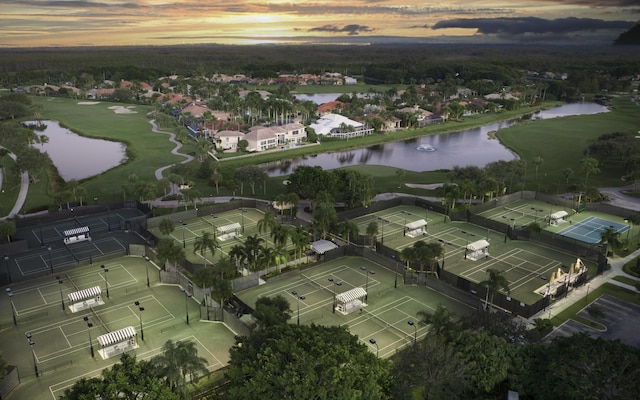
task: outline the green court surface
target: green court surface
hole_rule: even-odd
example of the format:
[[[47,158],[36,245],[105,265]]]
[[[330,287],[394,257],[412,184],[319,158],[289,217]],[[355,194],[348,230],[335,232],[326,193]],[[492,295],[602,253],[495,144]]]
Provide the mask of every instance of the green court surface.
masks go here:
[[[441,243],[444,250],[443,258],[439,262],[447,271],[478,284],[489,277],[486,271],[491,268],[504,271],[510,287],[510,297],[526,304],[532,304],[542,298],[536,291],[546,284],[554,271],[561,267],[566,273],[570,265],[576,263],[576,255],[526,241],[516,241],[506,240],[504,232],[497,232],[487,228],[461,221],[449,221],[444,215],[417,207],[400,206],[353,219],[359,226],[362,232],[370,222],[377,221],[380,227],[384,226],[384,245],[398,251],[411,246],[418,241]],[[509,205],[515,209],[521,209],[518,221],[538,222],[543,224],[545,215],[553,211],[549,204],[532,201],[522,202],[518,201]],[[465,246],[480,240],[489,241],[489,257],[474,261],[465,257]],[[405,223],[426,218],[428,224],[426,233],[413,238],[403,235]],[[514,215],[515,211],[506,210],[501,206],[484,215],[503,222],[503,215]],[[595,270],[595,264],[582,259],[590,269]],[[531,207],[536,207],[539,214],[528,214],[526,210],[531,211]],[[570,218],[587,218],[581,213]]]
[[[356,257],[345,257],[308,269],[289,272],[269,281],[265,284],[237,293],[237,296],[247,304],[253,307],[257,299],[263,296],[273,297],[280,294],[289,301],[292,312],[290,323],[297,323],[298,316],[301,324],[344,325],[374,352],[378,350],[381,357],[388,357],[395,354],[396,350],[413,342],[414,337],[421,338],[427,333],[427,327],[419,324],[416,315],[420,311],[432,312],[441,304],[458,315],[464,315],[472,311],[470,307],[451,298],[440,294],[429,288],[403,285],[402,276],[364,258]],[[332,313],[334,295],[347,291],[356,287],[369,289],[363,312],[358,311],[345,315],[337,311]],[[371,344],[369,339],[375,339],[378,349]],[[415,324],[410,326],[409,321]]]
[[[183,244],[185,248],[185,255],[188,260],[194,263],[204,263],[206,258],[206,263],[209,264],[215,263],[221,256],[226,256],[233,246],[243,244],[246,237],[256,235],[263,240],[264,245],[268,247],[275,247],[273,241],[268,232],[259,232],[257,227],[258,221],[264,218],[264,213],[259,210],[251,208],[245,208],[236,210],[223,212],[212,215],[185,220],[181,222],[176,222],[174,231],[169,236],[177,242]],[[208,250],[203,256],[200,252],[194,253],[194,243],[197,237],[201,236],[203,232],[216,233],[219,247],[214,256]],[[219,232],[216,231],[218,227],[230,225],[236,223],[240,225],[239,236],[226,239],[219,237]],[[165,237],[160,232],[159,227],[150,229],[159,238]],[[290,242],[286,247],[289,251],[294,249]]]
[[[415,237],[407,236],[408,230],[404,227],[410,223],[422,220],[427,222],[426,232],[444,223],[446,216],[435,211],[415,206],[401,205],[351,219],[358,225],[359,231],[361,235],[366,236],[367,227],[371,222],[375,222],[378,226],[378,231],[377,240],[388,247],[399,249],[409,246],[419,240],[425,240],[421,234]]]
[[[576,213],[574,209],[569,208],[531,199],[526,200],[524,199],[512,202],[507,205],[500,206],[480,213],[478,215],[519,228],[526,226],[533,222],[537,222],[542,226],[547,226],[549,215],[559,211],[564,211],[568,213],[568,218],[572,218]]]
[[[488,278],[487,270],[491,268],[504,271],[504,275],[509,283],[510,297],[526,304],[532,304],[541,299],[541,295],[535,292],[547,283],[553,273],[561,267],[566,273],[570,265],[576,263],[576,255],[527,241],[521,240],[504,240],[506,235],[464,222],[451,222],[441,226],[446,229],[433,233],[436,238],[443,238],[447,241],[445,257],[445,270],[476,283],[484,281]],[[490,256],[473,261],[470,257],[465,259],[465,248],[467,243],[472,243],[480,239],[488,241],[490,245],[488,251]],[[596,267],[595,263],[586,260],[582,260],[592,272]]]
[[[181,292],[178,286],[161,284],[157,267],[137,255],[113,259],[103,263],[105,268],[95,264],[74,269],[58,275],[16,284],[10,288],[11,296],[0,297],[0,325],[2,336],[0,350],[10,365],[18,365],[22,383],[15,391],[14,398],[44,399],[56,399],[79,378],[97,376],[101,370],[119,361],[119,356],[103,359],[99,351],[98,336],[130,327],[136,330],[139,347],[127,352],[139,359],[148,359],[160,353],[162,345],[168,340],[192,340],[197,344],[198,355],[207,359],[210,371],[221,368],[228,363],[228,350],[234,343],[234,333],[222,323],[200,321],[200,307],[197,301]],[[93,307],[74,312],[68,300],[68,294],[97,286],[101,288],[101,301]],[[30,333],[34,344],[30,346],[25,333]],[[94,348],[94,358],[91,357],[89,338]],[[39,377],[35,377],[34,361],[38,369]],[[151,287],[147,287],[147,271]],[[140,311],[137,301],[144,310]],[[15,314],[16,325],[12,322]],[[187,312],[190,318],[187,325]]]

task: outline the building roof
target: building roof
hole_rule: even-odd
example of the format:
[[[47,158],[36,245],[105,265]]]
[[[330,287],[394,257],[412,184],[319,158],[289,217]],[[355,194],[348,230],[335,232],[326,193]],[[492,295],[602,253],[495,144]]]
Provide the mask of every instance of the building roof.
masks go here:
[[[337,114],[326,114],[316,121],[309,126],[313,128],[316,134],[327,135],[331,134],[332,129],[336,129],[340,127],[342,123],[352,126],[357,129],[358,128],[363,128],[364,126],[362,123],[355,121],[341,115]]]

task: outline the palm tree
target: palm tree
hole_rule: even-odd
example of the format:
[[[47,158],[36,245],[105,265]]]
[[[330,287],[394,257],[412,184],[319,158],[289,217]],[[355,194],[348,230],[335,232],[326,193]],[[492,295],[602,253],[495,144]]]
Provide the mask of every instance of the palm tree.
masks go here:
[[[273,263],[275,262],[278,255],[274,248],[261,245],[258,256],[258,260],[259,264],[265,268],[265,274],[268,273],[268,270]]]
[[[247,261],[252,265],[252,269],[256,271],[257,267],[258,257],[260,252],[260,248],[265,239],[260,238],[256,235],[248,236],[245,240],[244,247]]]
[[[375,221],[371,221],[368,225],[366,229],[366,233],[370,240],[370,243],[371,247],[374,247],[374,243],[379,231],[377,222]]]
[[[262,219],[257,222],[257,226],[259,233],[263,233],[263,231],[268,232],[272,232],[278,223],[276,216],[272,210],[265,211]]]
[[[486,271],[489,276],[487,280],[480,282],[480,285],[487,287],[486,295],[485,300],[485,309],[487,309],[489,302],[493,302],[494,294],[499,290],[503,290],[510,294],[509,284],[508,281],[504,275],[504,271],[502,271],[495,269],[490,268]]]
[[[430,325],[429,332],[438,336],[446,335],[447,336],[451,333],[456,326],[454,320],[455,314],[451,312],[444,306],[440,303],[433,314],[431,314],[426,311],[418,311],[417,316],[421,325]]]
[[[206,359],[197,355],[197,349],[195,343],[191,341],[183,341],[175,342],[168,340],[162,347],[163,352],[159,355],[154,357],[152,361],[156,367],[159,376],[165,377],[168,385],[173,391],[180,390],[184,395],[186,390],[187,374],[192,381],[197,376],[209,374],[206,366],[208,363]]]
[[[278,224],[271,230],[271,237],[274,242],[277,246],[285,246],[290,235],[291,230],[289,226]]]
[[[207,264],[206,251],[210,250],[213,259],[215,253],[218,246],[218,241],[211,232],[206,231],[202,231],[202,236],[197,237],[194,241],[194,253],[199,252],[202,256],[204,260],[205,268]]]
[[[585,185],[587,184],[588,180],[590,174],[596,174],[600,172],[599,165],[599,161],[594,158],[589,157],[583,158],[580,162],[580,168],[583,173],[585,173]]]
[[[289,233],[290,239],[294,247],[294,251],[296,252],[296,258],[301,258],[304,250],[310,241],[310,236],[308,231],[301,226],[297,226],[296,228]]]
[[[350,245],[350,237],[358,237],[359,233],[359,228],[358,224],[348,219],[344,221],[339,225],[339,231],[342,236],[346,238],[347,245]]]
[[[229,251],[228,255],[233,259],[235,264],[237,268],[241,262],[247,260],[247,256],[245,247],[243,245],[237,244],[232,247]]]
[[[608,227],[600,234],[601,238],[600,244],[606,246],[606,251],[605,255],[609,253],[609,249],[614,252],[622,247],[622,243],[620,240],[620,234],[613,226]]]

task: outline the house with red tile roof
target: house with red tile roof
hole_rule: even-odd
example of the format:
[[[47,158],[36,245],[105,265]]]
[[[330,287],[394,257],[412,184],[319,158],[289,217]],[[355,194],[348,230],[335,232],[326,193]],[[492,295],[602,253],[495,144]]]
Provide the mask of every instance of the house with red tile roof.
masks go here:
[[[322,115],[332,113],[337,110],[341,110],[345,105],[345,103],[337,100],[334,100],[320,105],[317,110],[318,114]]]

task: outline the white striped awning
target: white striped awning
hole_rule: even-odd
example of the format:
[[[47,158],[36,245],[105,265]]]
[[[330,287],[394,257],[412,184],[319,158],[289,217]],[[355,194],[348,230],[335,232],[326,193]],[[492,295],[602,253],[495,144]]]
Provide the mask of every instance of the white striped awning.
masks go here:
[[[68,294],[68,297],[71,302],[75,302],[94,297],[100,295],[101,291],[100,286],[95,286],[93,287],[74,292]]]
[[[468,244],[466,248],[471,251],[475,251],[484,249],[489,247],[491,243],[483,239]]]
[[[102,347],[108,346],[119,343],[127,341],[137,335],[135,329],[131,326],[112,332],[97,337],[98,341]]]
[[[561,219],[569,215],[566,211],[561,210],[551,214],[550,217],[550,218],[554,220]]]
[[[362,287],[357,287],[352,289],[345,292],[341,293],[336,296],[337,301],[341,303],[347,303],[357,299],[365,297],[367,293]]]
[[[423,219],[421,219],[419,220],[407,223],[405,226],[406,228],[410,230],[417,229],[423,227],[427,225],[427,221]]]
[[[241,225],[238,223],[233,223],[231,224],[218,227],[217,226],[217,231],[221,233],[223,233],[241,229]]]
[[[334,243],[330,241],[326,240],[320,240],[312,242],[311,243],[312,249],[318,254],[323,254],[327,252],[328,251],[338,248],[338,246]]]
[[[68,230],[66,230],[63,232],[65,237],[74,236],[85,233],[89,232],[89,228],[88,226],[84,226],[82,227],[76,228]]]

